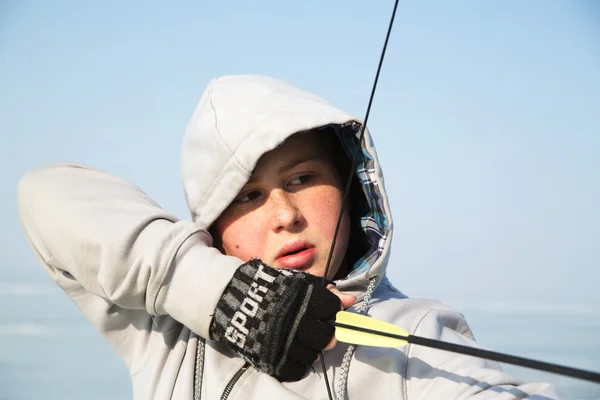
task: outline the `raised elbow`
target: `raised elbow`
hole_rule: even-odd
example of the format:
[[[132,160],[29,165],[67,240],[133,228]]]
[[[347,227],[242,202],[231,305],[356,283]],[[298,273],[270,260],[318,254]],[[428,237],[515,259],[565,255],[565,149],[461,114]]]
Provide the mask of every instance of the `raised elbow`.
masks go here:
[[[22,228],[31,246],[47,261],[52,256],[45,243],[44,232],[52,232],[52,226],[57,218],[55,209],[59,208],[60,199],[62,188],[61,183],[74,168],[87,168],[77,164],[61,163],[41,167],[30,171],[21,177],[17,186],[17,204],[19,217]]]

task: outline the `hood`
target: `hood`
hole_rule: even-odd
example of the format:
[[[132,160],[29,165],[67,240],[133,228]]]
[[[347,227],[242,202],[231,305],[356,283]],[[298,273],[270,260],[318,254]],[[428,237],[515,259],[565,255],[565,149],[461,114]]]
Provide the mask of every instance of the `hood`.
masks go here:
[[[186,129],[182,149],[182,176],[185,196],[193,221],[207,230],[238,194],[250,177],[255,166],[262,155],[276,147],[292,134],[329,126],[336,132],[346,153],[350,158],[356,146],[361,148],[359,164],[354,177],[362,186],[364,209],[357,222],[368,241],[364,256],[357,261],[348,277],[336,283],[339,288],[359,295],[365,291],[370,279],[376,284],[384,277],[392,238],[392,220],[384,185],[383,176],[370,133],[366,130],[362,143],[358,144],[361,125],[360,120],[338,109],[323,99],[277,79],[254,75],[238,75],[218,78],[211,81],[202,96]]]

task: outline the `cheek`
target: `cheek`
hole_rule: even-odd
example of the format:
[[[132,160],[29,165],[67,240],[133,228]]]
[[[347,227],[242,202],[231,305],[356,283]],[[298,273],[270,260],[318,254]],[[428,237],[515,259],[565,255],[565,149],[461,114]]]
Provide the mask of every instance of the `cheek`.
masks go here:
[[[330,187],[324,187],[314,191],[310,194],[311,199],[308,199],[307,204],[311,204],[310,208],[306,211],[311,214],[309,218],[313,223],[325,237],[332,238],[334,233],[339,214],[341,208],[342,194],[337,188],[329,186]]]
[[[225,254],[239,258],[246,262],[254,258],[262,258],[265,241],[260,232],[262,232],[256,218],[253,219],[246,216],[233,221],[229,221],[225,223],[217,225],[217,230],[220,234],[222,246]]]
[[[342,195],[341,191],[334,187],[330,187],[326,190],[321,191],[314,196],[311,201],[312,206],[306,212],[311,214],[307,217],[312,221],[312,225],[328,252],[332,239],[333,239],[342,202]],[[350,223],[349,212],[346,210],[342,219],[342,223],[337,238],[331,266],[328,275],[331,280],[335,276],[344,259],[349,244],[350,228]],[[324,270],[319,272],[323,274]]]

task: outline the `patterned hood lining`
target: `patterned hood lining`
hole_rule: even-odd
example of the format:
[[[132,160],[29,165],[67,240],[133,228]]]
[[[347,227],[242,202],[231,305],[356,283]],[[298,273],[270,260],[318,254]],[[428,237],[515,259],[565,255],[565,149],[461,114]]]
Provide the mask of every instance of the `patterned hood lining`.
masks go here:
[[[359,147],[358,142],[362,125],[354,121],[346,124],[333,126],[335,132],[350,162],[358,147],[360,151],[357,167],[354,173],[360,183],[365,199],[351,199],[354,207],[358,206],[363,209],[360,225],[368,240],[369,247],[366,253],[354,263],[348,278],[357,276],[369,270],[382,255],[390,227],[389,219],[385,211],[384,199],[380,189],[375,168],[375,157],[368,151],[364,136]]]

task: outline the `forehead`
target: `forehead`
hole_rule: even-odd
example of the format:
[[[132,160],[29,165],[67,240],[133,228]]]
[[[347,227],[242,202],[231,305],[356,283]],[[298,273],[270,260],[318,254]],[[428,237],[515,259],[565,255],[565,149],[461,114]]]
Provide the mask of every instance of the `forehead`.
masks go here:
[[[311,159],[328,160],[327,154],[323,145],[323,140],[319,137],[319,133],[313,132],[302,132],[291,136],[278,147],[264,154],[259,160],[254,171],[253,175],[267,169],[279,169]]]

